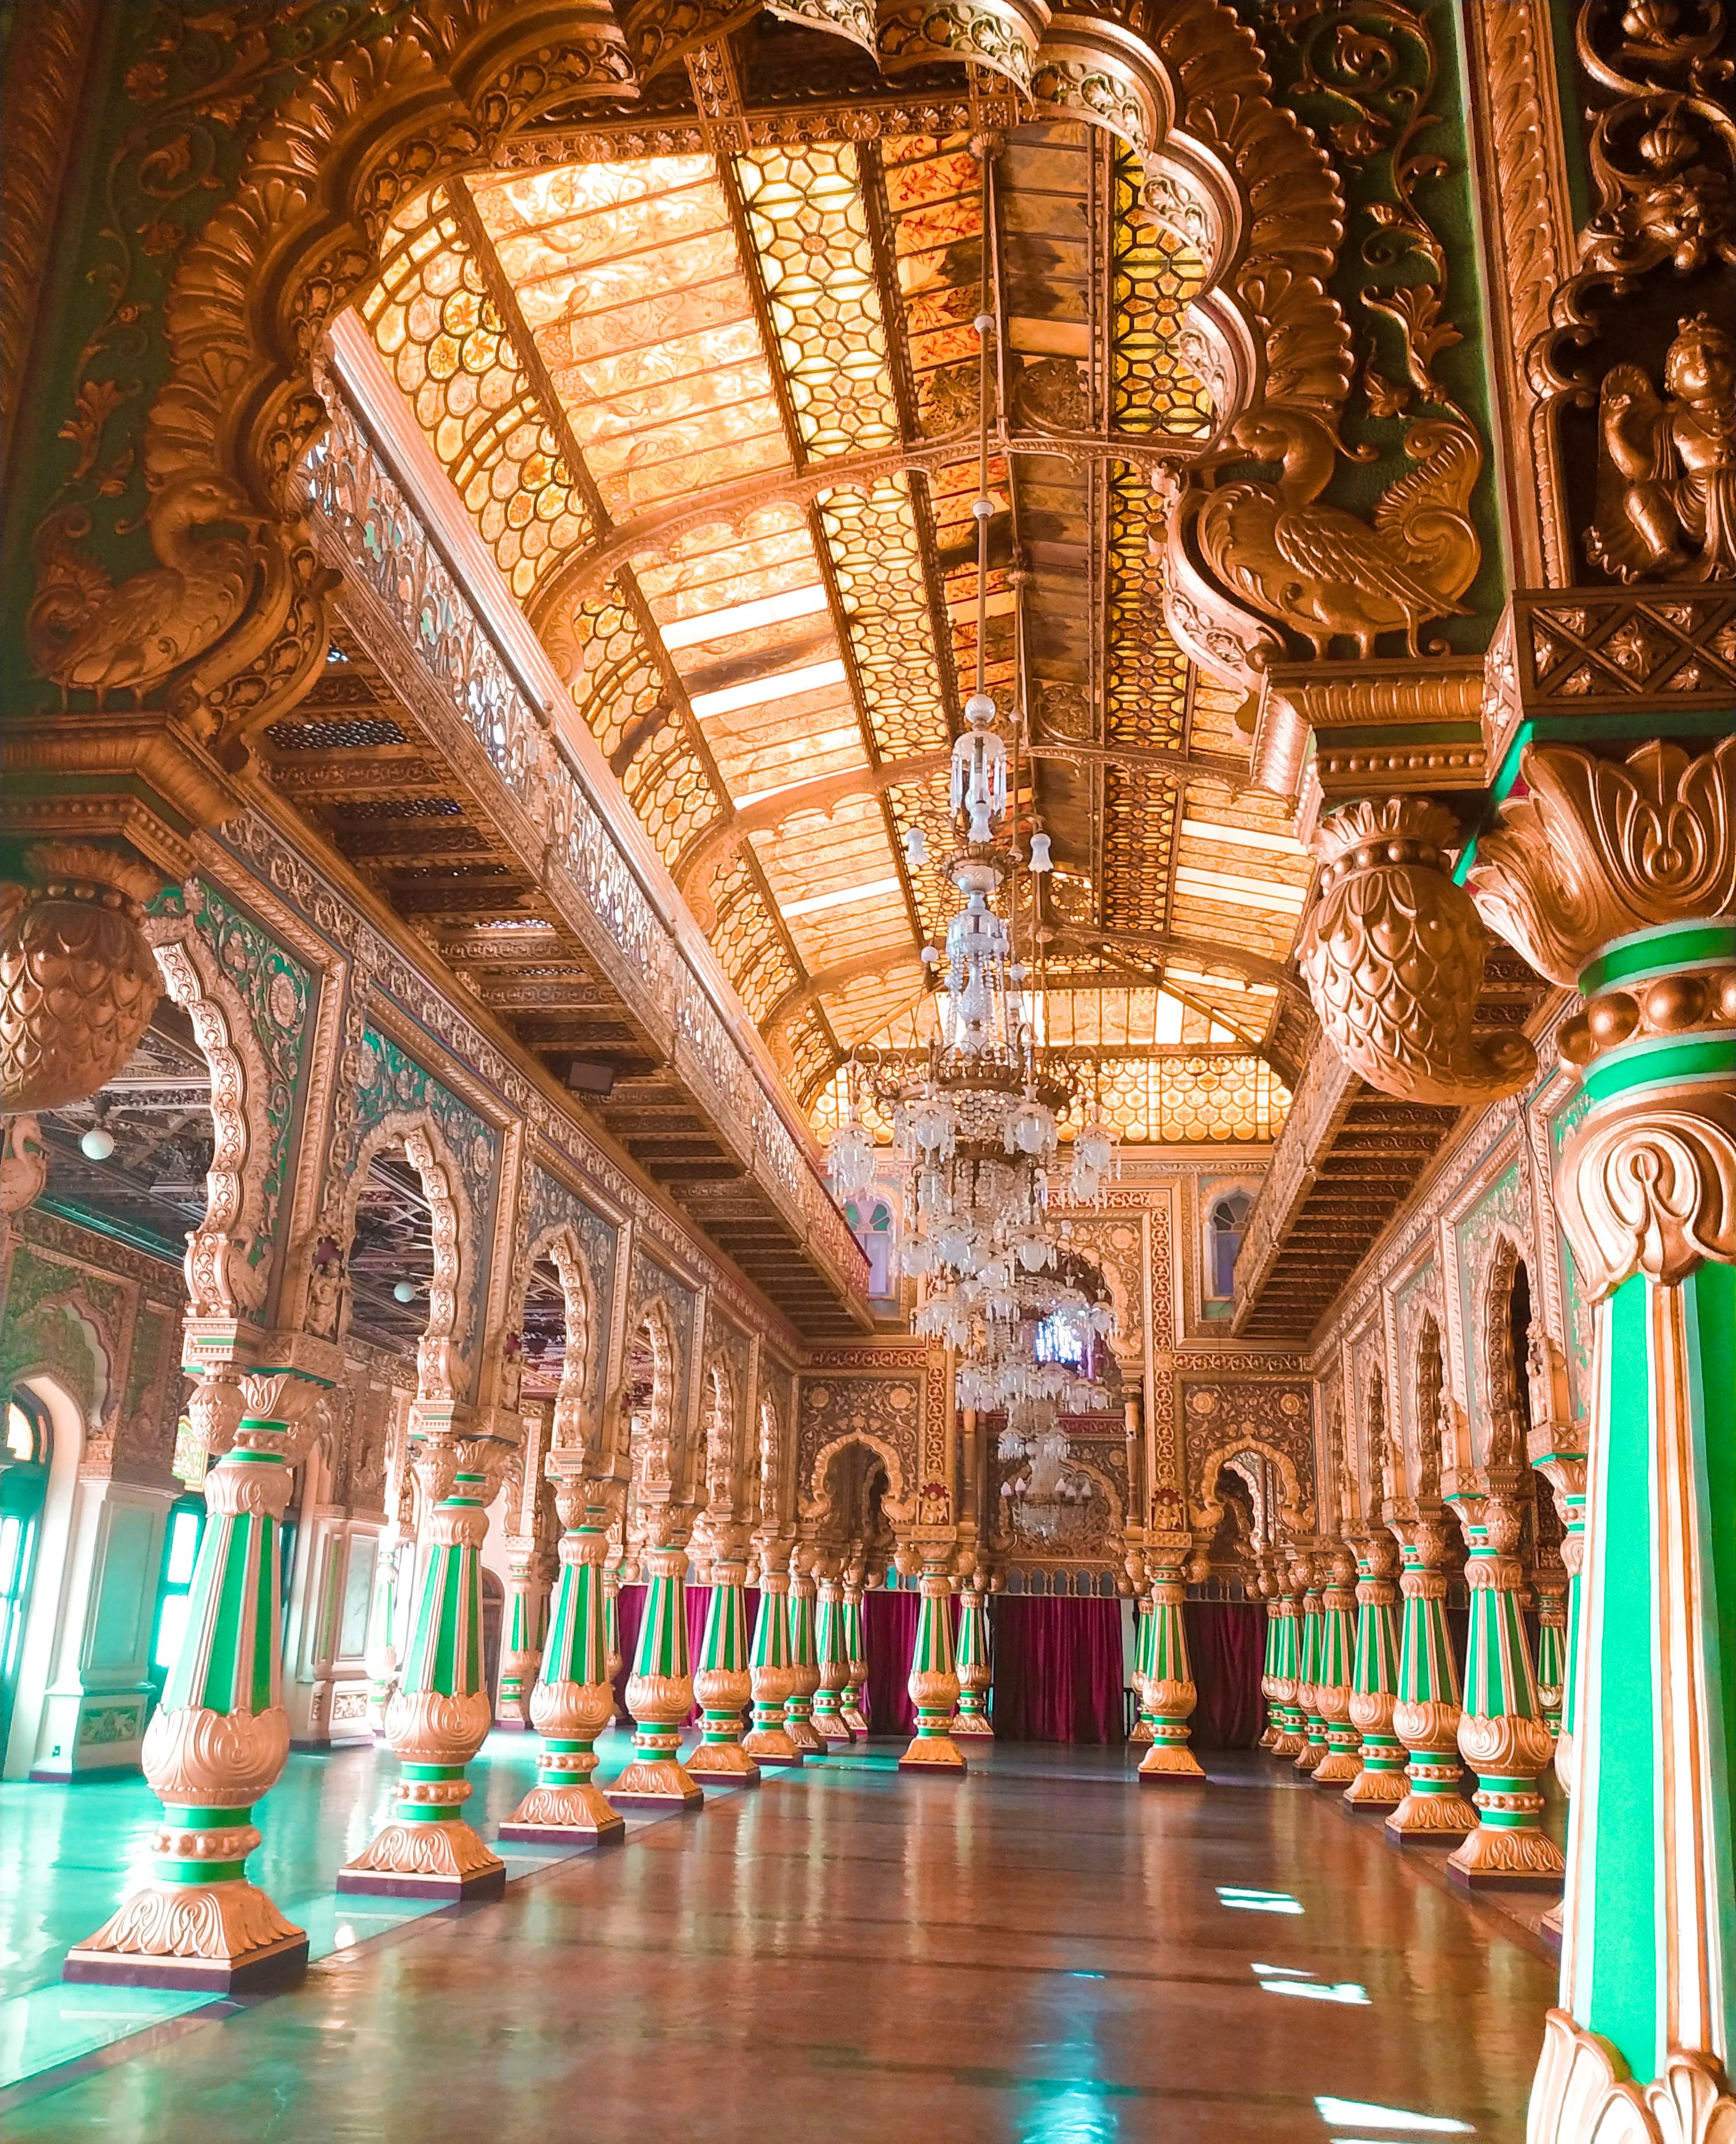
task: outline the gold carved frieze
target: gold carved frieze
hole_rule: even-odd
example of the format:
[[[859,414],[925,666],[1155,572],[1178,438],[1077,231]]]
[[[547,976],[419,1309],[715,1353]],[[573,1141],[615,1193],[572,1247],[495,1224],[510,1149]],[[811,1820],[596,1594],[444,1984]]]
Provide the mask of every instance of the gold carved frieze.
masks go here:
[[[1188,1499],[1187,1523],[1208,1535],[1223,1517],[1223,1504],[1218,1492],[1218,1472],[1238,1457],[1250,1453],[1271,1462],[1277,1480],[1278,1521],[1290,1530],[1312,1528],[1317,1506],[1312,1387],[1305,1382],[1231,1376],[1178,1380],[1184,1433]]]

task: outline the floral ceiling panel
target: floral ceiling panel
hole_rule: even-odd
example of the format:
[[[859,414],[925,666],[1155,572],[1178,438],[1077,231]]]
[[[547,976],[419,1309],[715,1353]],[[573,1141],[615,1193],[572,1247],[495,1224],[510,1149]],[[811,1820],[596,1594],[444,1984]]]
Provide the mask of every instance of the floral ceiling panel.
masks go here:
[[[384,365],[571,692],[569,722],[589,727],[801,1099],[824,1116],[836,1065],[855,1047],[920,1048],[935,1029],[919,953],[944,939],[953,896],[939,867],[953,844],[945,766],[979,664],[1001,708],[1028,717],[1013,782],[1019,815],[1050,831],[1056,871],[1017,929],[1044,976],[1052,1045],[1118,1068],[1104,1097],[1133,1138],[1168,1137],[1219,1112],[1212,1137],[1270,1137],[1288,1096],[1262,1059],[1279,1020],[1309,867],[1284,806],[1245,787],[1247,745],[1235,697],[1194,673],[1163,624],[1162,504],[1137,456],[1156,435],[1187,445],[1213,426],[1211,393],[1189,358],[1188,307],[1204,280],[1200,261],[1146,211],[1138,160],[1110,136],[1074,122],[1015,127],[988,177],[965,138],[911,133],[861,141],[842,122],[808,140],[477,173],[443,183],[404,209],[379,282],[361,306]],[[1002,323],[990,353],[989,573],[979,591],[975,522],[983,311]]]

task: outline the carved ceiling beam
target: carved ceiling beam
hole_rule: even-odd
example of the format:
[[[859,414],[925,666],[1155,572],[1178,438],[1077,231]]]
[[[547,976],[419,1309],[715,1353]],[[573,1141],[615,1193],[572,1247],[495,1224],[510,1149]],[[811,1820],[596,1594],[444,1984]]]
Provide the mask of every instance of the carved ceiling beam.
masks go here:
[[[1298,985],[1294,970],[1282,962],[1223,943],[1208,942],[1163,932],[1123,930],[1089,930],[1064,926],[1050,926],[1047,942],[1052,945],[1107,947],[1112,950],[1158,960],[1179,959],[1211,967],[1228,968],[1247,979],[1274,988],[1282,994],[1296,992]]]
[[[765,1032],[768,1046],[777,1049],[781,1038],[809,1006],[857,982],[890,974],[901,968],[920,969],[920,957],[915,947],[906,945],[885,951],[874,951],[811,973],[803,985],[781,999],[766,1020]]]

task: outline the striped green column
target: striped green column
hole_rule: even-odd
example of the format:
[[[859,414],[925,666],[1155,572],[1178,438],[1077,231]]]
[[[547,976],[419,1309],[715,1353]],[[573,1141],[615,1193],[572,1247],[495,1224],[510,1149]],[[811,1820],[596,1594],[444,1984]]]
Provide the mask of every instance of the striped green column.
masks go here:
[[[1202,1780],[1205,1774],[1188,1746],[1188,1721],[1198,1700],[1188,1658],[1183,1611],[1185,1596],[1182,1561],[1189,1546],[1188,1536],[1148,1537],[1146,1560],[1151,1579],[1152,1604],[1149,1682],[1153,1741],[1137,1773],[1143,1784]]]
[[[504,1866],[460,1814],[471,1793],[466,1768],[489,1734],[492,1709],[484,1676],[480,1549],[487,1531],[487,1511],[509,1447],[492,1439],[461,1438],[444,1432],[420,1438],[417,1464],[428,1511],[420,1587],[399,1685],[388,1708],[388,1740],[399,1761],[399,1778],[394,1814],[359,1856],[338,1871],[340,1892],[418,1896],[453,1900],[498,1894],[504,1886]]]
[[[1354,1558],[1343,1543],[1332,1543],[1316,1563],[1322,1579],[1319,1649],[1314,1682],[1315,1710],[1322,1723],[1327,1748],[1311,1774],[1317,1784],[1343,1787],[1354,1781],[1361,1769],[1360,1735],[1350,1720],[1357,1643]]]
[[[853,1737],[842,1716],[843,1695],[850,1676],[844,1639],[842,1576],[834,1571],[818,1578],[815,1637],[818,1683],[814,1700],[812,1725],[826,1745],[849,1744]]]
[[[1456,1739],[1461,1710],[1460,1680],[1446,1620],[1451,1519],[1439,1506],[1426,1505],[1392,1521],[1401,1551],[1401,1587],[1403,1601],[1394,1729],[1408,1754],[1406,1793],[1386,1821],[1388,1833],[1400,1843],[1440,1844],[1461,1839],[1476,1827],[1476,1814],[1461,1792],[1462,1768]]]
[[[613,1690],[608,1668],[603,1566],[608,1550],[605,1484],[567,1479],[558,1483],[556,1501],[565,1531],[559,1546],[558,1573],[540,1670],[529,1701],[530,1720],[542,1736],[537,1783],[500,1828],[501,1838],[521,1842],[608,1844],[625,1838],[625,1822],[594,1784],[596,1737],[613,1717]]]
[[[1276,1685],[1280,1671],[1278,1665],[1281,1643],[1280,1610],[1272,1561],[1269,1552],[1262,1552],[1257,1558],[1257,1594],[1265,1608],[1265,1633],[1260,1690],[1267,1705],[1267,1722],[1256,1746],[1265,1750],[1272,1750],[1282,1733]]]
[[[800,1766],[804,1756],[786,1730],[786,1707],[794,1681],[790,1655],[789,1601],[790,1573],[777,1542],[762,1547],[761,1591],[750,1660],[750,1680],[752,1700],[752,1728],[743,1741],[744,1751],[761,1765]]]
[[[1303,1740],[1294,1762],[1297,1770],[1310,1774],[1327,1754],[1327,1722],[1317,1709],[1315,1685],[1321,1662],[1323,1568],[1321,1560],[1306,1553],[1295,1557],[1293,1567],[1301,1591],[1300,1649],[1296,1701],[1302,1715]]]
[[[723,1544],[710,1566],[711,1587],[693,1688],[702,1710],[702,1741],[687,1760],[689,1773],[723,1784],[756,1786],[761,1779],[760,1766],[742,1745],[742,1714],[751,1695],[750,1654],[745,1601],[746,1558],[738,1542]]]
[[[1573,1791],[1573,1754],[1578,1709],[1585,1531],[1587,1459],[1585,1452],[1556,1447],[1562,1441],[1553,1438],[1532,1462],[1548,1480],[1554,1492],[1562,1526],[1560,1555],[1566,1582],[1564,1625],[1561,1635],[1560,1720],[1551,1722],[1555,1738],[1555,1765],[1558,1782],[1570,1797]],[[1547,1704],[1547,1689],[1540,1656],[1539,1680]]]
[[[1135,1619],[1132,1680],[1138,1706],[1137,1720],[1128,1739],[1134,1746],[1149,1746],[1153,1738],[1154,1723],[1151,1710],[1150,1688],[1153,1625],[1151,1599],[1141,1563],[1139,1581],[1140,1589],[1134,1601]]]
[[[1566,1682],[1565,1640],[1568,1614],[1568,1583],[1565,1569],[1558,1564],[1534,1566],[1531,1586],[1536,1601],[1538,1630],[1535,1678],[1541,1711],[1553,1744],[1557,1743],[1563,1723]]]
[[[853,1739],[866,1739],[870,1730],[866,1709],[868,1666],[863,1606],[864,1570],[856,1563],[846,1574],[843,1593],[843,1640],[848,1674],[842,1704],[842,1718]]]
[[[1406,1794],[1405,1751],[1393,1725],[1400,1665],[1400,1645],[1393,1578],[1396,1563],[1396,1546],[1384,1528],[1371,1524],[1354,1542],[1357,1563],[1357,1630],[1350,1709],[1351,1722],[1361,1735],[1361,1769],[1345,1792],[1344,1801],[1353,1809],[1386,1809],[1400,1804]]]
[[[1470,1608],[1462,1707],[1457,1739],[1461,1755],[1477,1774],[1477,1826],[1450,1856],[1448,1868],[1457,1879],[1472,1888],[1557,1888],[1565,1865],[1560,1850],[1540,1828],[1544,1802],[1536,1788],[1537,1775],[1550,1761],[1554,1744],[1542,1714],[1521,1606],[1523,1567],[1517,1552],[1522,1531],[1521,1468],[1490,1468],[1486,1477],[1461,1481],[1447,1496],[1466,1535]]]
[[[369,1637],[365,1663],[368,1676],[367,1725],[375,1743],[385,1740],[385,1713],[397,1682],[397,1655],[394,1637],[400,1596],[400,1571],[404,1559],[414,1555],[414,1545],[397,1538],[395,1526],[382,1539],[370,1610]]]
[[[989,1709],[992,1675],[985,1592],[968,1577],[959,1586],[959,1617],[955,1650],[955,1669],[960,1682],[960,1697],[951,1730],[955,1735],[993,1739],[993,1728]]]
[[[246,1875],[246,1859],[262,1839],[252,1819],[253,1807],[280,1776],[289,1748],[289,1723],[280,1700],[280,1537],[293,1466],[312,1442],[316,1403],[331,1380],[292,1368],[262,1367],[246,1374],[196,1353],[187,1373],[205,1379],[201,1412],[213,1443],[234,1424],[233,1440],[205,1477],[207,1520],[198,1549],[183,1638],[143,1743],[142,1770],[162,1805],[151,1877],[97,1933],[67,1953],[64,1978],[226,1993],[298,1976],[306,1963],[308,1939]]]
[[[920,1601],[907,1687],[915,1709],[915,1735],[900,1761],[901,1769],[921,1770],[941,1776],[963,1777],[966,1769],[965,1755],[950,1737],[950,1726],[956,1708],[960,1687],[955,1667],[950,1585],[948,1573],[952,1551],[950,1545],[927,1546],[920,1582]]]
[[[626,1692],[627,1705],[635,1722],[634,1756],[608,1790],[613,1805],[700,1808],[704,1792],[678,1759],[682,1729],[692,1709],[694,1693],[686,1620],[685,1583],[688,1560],[686,1547],[666,1544],[647,1547],[642,1555],[647,1581],[644,1611]]]
[[[495,1725],[510,1730],[529,1727],[528,1703],[545,1645],[549,1613],[550,1572],[546,1558],[530,1544],[521,1545],[510,1556],[505,1595],[498,1680],[495,1701]]]
[[[1302,1581],[1287,1551],[1278,1552],[1274,1581],[1279,1591],[1276,1607],[1279,1625],[1274,1650],[1273,1709],[1277,1733],[1271,1745],[1272,1755],[1292,1760],[1301,1754],[1306,1743],[1306,1719],[1298,1701],[1302,1655]]]
[[[786,1707],[785,1730],[791,1740],[807,1758],[825,1754],[826,1744],[813,1723],[814,1700],[821,1682],[816,1634],[817,1589],[803,1551],[797,1551],[791,1559],[788,1604],[791,1690]]]

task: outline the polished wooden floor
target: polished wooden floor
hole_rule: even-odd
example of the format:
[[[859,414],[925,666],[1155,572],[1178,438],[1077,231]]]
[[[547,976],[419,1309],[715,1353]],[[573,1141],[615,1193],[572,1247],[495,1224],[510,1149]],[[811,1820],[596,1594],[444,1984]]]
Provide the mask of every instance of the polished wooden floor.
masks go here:
[[[278,2139],[423,2144],[472,2139],[855,2144],[1192,2144],[1465,2136],[1516,2144],[1552,1971],[1381,1842],[1377,1821],[1346,1819],[1332,1796],[1258,1757],[1215,1759],[1207,1788],[1138,1789],[1122,1752],[995,1746],[961,1783],[899,1775],[888,1752],[866,1753],[711,1800],[702,1815],[647,1825],[618,1853],[573,1859],[514,1884],[503,1902],[439,1913],[316,1964],[299,1991],[201,2013],[7,2116],[7,2144],[102,2137],[110,2144],[278,2144]]]

